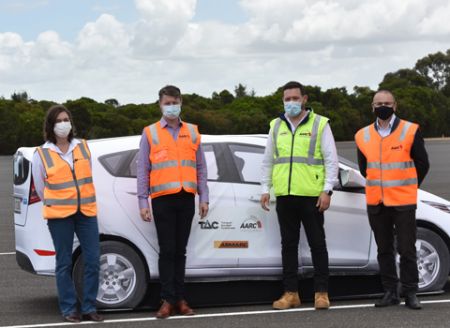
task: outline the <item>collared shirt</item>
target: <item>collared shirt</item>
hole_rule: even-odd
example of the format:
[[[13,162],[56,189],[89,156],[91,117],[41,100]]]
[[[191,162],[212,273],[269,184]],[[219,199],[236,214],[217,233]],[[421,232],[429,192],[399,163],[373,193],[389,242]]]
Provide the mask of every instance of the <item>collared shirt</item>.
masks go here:
[[[334,137],[328,122],[323,131],[321,141],[321,149],[324,160],[325,172],[325,180],[323,188],[324,191],[332,190],[333,188],[338,182],[339,163],[337,153]],[[269,193],[272,186],[272,174],[274,162],[274,158],[273,154],[274,150],[273,137],[273,132],[271,128],[268,135],[262,166],[262,177],[261,179],[262,193]],[[295,132],[296,128],[300,125],[307,116],[306,115],[294,126],[288,116],[285,116],[290,125],[292,132]]]
[[[143,131],[140,142],[137,166],[137,194],[140,209],[149,208],[149,191],[148,191],[150,183],[149,178],[149,174],[151,170],[151,164],[149,159],[150,147],[145,131]],[[199,195],[199,202],[209,202],[209,190],[207,184],[207,168],[205,156],[202,148],[200,144],[197,150],[196,155],[197,181],[197,191]],[[170,127],[163,116],[160,121],[162,128],[166,128],[175,140],[178,138],[180,128],[183,123],[181,120],[179,125],[175,128]]]
[[[43,200],[44,198],[44,191],[46,174],[45,167],[39,154],[36,150],[33,155],[32,162],[32,171],[33,179],[36,191],[40,199]],[[63,160],[67,162],[69,166],[73,169],[73,150],[81,141],[77,139],[73,138],[69,145],[68,151],[64,154],[53,142],[48,141],[41,147],[47,148],[59,154]]]
[[[389,124],[385,127],[384,128],[380,126],[378,117],[376,120],[376,129],[382,138],[386,137],[391,134],[392,127],[394,123],[396,117],[395,114],[393,114],[390,119]]]

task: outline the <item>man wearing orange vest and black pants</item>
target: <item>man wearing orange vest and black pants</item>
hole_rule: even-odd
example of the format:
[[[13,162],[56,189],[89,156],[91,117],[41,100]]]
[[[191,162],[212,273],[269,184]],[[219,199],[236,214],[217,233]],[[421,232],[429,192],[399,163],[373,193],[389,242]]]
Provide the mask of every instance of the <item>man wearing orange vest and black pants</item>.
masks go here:
[[[194,312],[189,306],[184,297],[184,284],[186,253],[186,248],[195,211],[195,193],[199,193],[199,213],[201,218],[205,217],[208,211],[208,200],[207,171],[205,157],[201,147],[201,138],[196,125],[184,122],[179,119],[182,100],[179,88],[169,85],[159,90],[159,105],[163,116],[161,120],[144,128],[140,144],[137,172],[137,184],[140,214],[144,221],[151,221],[153,212],[160,250],[159,257],[159,270],[162,304],[156,315],[159,319],[166,318],[175,313],[193,316]],[[149,207],[149,197],[151,200],[152,212]]]
[[[362,175],[366,177],[366,194],[368,217],[378,248],[378,260],[383,287],[385,292],[383,297],[375,303],[376,308],[400,304],[398,289],[398,278],[396,270],[394,246],[394,229],[397,242],[397,249],[400,256],[400,274],[401,290],[405,300],[405,305],[412,309],[421,309],[421,305],[416,295],[418,284],[418,273],[415,244],[416,240],[416,224],[415,213],[417,201],[417,190],[429,170],[429,164],[428,157],[418,125],[398,118],[394,113],[397,107],[395,99],[392,93],[386,90],[380,90],[374,96],[372,106],[374,112],[377,117],[376,122],[358,131],[355,136],[358,152],[359,167]]]

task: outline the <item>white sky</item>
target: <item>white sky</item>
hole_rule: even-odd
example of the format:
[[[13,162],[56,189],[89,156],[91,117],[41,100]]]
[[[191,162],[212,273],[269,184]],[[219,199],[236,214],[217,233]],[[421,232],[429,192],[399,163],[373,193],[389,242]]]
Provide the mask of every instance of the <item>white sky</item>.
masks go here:
[[[232,90],[241,82],[261,96],[269,94],[289,80],[296,80],[309,85],[318,85],[324,89],[346,86],[350,93],[355,85],[376,88],[385,74],[403,68],[412,68],[417,60],[430,53],[450,49],[450,1],[445,0],[242,0],[62,0],[0,0],[0,95],[8,99],[14,91],[27,91],[32,99],[62,101],[86,96],[99,101],[114,97],[121,103],[148,103],[156,100],[158,89],[167,84],[174,84],[180,87],[183,93],[195,93],[209,97],[213,91]]]

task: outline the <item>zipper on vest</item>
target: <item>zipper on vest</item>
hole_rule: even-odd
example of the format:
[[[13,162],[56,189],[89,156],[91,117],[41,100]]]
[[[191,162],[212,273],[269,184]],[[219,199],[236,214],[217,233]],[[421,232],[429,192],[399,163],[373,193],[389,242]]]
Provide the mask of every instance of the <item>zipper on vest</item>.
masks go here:
[[[385,137],[382,137],[380,143],[380,156],[379,160],[380,164],[380,181],[381,199],[381,203],[385,204],[384,203],[384,199],[383,178],[382,159],[382,155],[383,157],[382,150],[382,146],[384,138]]]
[[[293,134],[291,129],[292,137],[291,147],[290,164],[289,172],[288,183],[288,195],[290,195],[291,183],[293,158],[293,151],[295,138],[295,134],[298,127],[298,125],[294,132]]]

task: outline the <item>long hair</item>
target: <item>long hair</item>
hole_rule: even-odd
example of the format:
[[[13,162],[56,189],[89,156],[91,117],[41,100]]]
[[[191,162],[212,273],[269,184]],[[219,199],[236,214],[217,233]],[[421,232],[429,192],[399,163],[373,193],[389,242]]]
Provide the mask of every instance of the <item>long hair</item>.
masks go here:
[[[56,144],[56,137],[54,131],[54,127],[56,123],[56,119],[61,112],[65,112],[68,114],[70,122],[72,126],[72,129],[69,134],[67,138],[70,143],[74,137],[75,133],[75,127],[73,121],[72,116],[69,110],[65,106],[57,104],[50,107],[46,114],[44,125],[44,140],[49,141]]]

